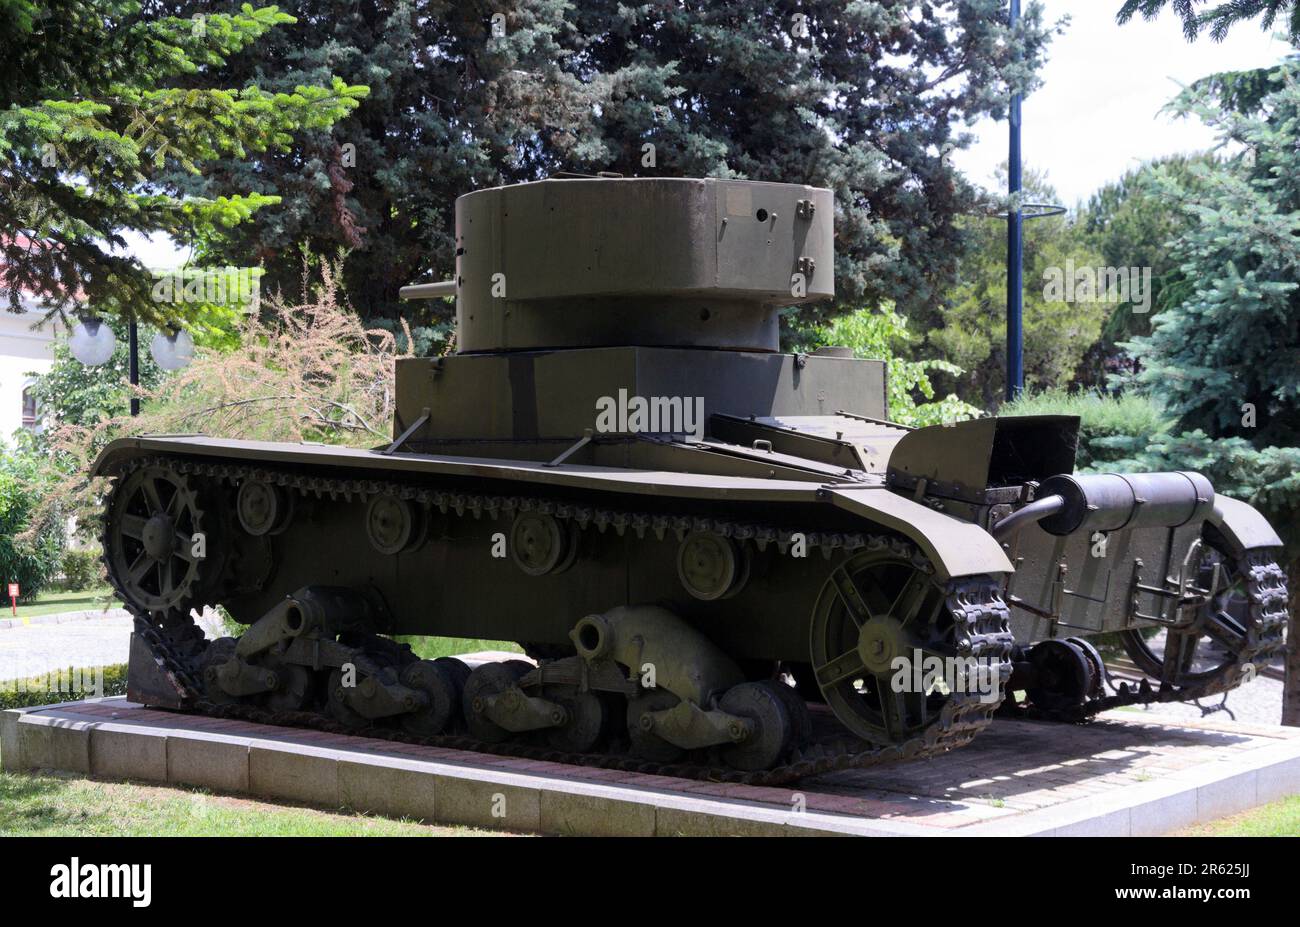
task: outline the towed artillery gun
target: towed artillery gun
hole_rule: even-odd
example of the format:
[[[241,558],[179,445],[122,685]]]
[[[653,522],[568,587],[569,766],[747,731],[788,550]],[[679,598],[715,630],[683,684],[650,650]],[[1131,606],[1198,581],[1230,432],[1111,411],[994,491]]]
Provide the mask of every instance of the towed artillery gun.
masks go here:
[[[1197,473],[1074,475],[1078,420],[1067,416],[1001,417],[914,430],[888,421],[884,363],[832,348],[801,356],[778,352],[778,309],[833,295],[832,194],[813,187],[716,179],[556,179],[473,192],[456,201],[456,279],[405,288],[405,297],[456,297],[457,353],[397,361],[394,442],[371,450],[182,436],[145,436],[116,440],[96,460],[94,474],[113,478],[104,513],[104,555],[113,584],[136,618],[128,685],[132,699],[151,704],[570,761],[764,783],[948,750],[971,740],[1002,706],[1073,720],[1119,704],[1192,699],[1229,690],[1280,649],[1287,598],[1276,533],[1251,506],[1221,496]],[[456,659],[419,660],[398,634],[518,641],[533,659],[468,665]],[[1147,680],[1115,690],[1089,637],[1115,631]],[[190,610],[218,604],[247,628],[241,637],[204,641]]]

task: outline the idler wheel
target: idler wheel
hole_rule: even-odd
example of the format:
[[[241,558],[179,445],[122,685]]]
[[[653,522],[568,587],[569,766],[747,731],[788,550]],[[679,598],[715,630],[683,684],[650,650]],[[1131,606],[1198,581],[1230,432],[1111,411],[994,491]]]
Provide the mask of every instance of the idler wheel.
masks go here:
[[[243,482],[237,495],[236,510],[241,527],[252,536],[274,535],[283,532],[287,527],[292,517],[292,496],[276,485],[256,479],[248,479]]]
[[[373,548],[381,554],[392,555],[418,547],[422,539],[422,521],[420,514],[410,502],[392,495],[380,494],[371,499],[366,512],[366,526],[367,536]]]
[[[723,760],[733,768],[744,771],[755,771],[770,768],[787,752],[793,736],[793,728],[786,702],[773,683],[764,681],[743,683],[729,689],[719,703],[720,710],[754,721],[753,729],[747,738],[722,750]]]
[[[566,709],[567,719],[564,725],[546,730],[547,743],[555,749],[567,752],[584,753],[593,749],[600,740],[607,727],[608,715],[606,704],[597,694],[590,692],[579,692],[571,687],[545,687],[542,696],[561,705]]]
[[[663,689],[654,689],[630,699],[627,708],[627,730],[630,743],[630,751],[633,756],[660,763],[671,763],[681,758],[685,751],[657,735],[649,725],[649,719],[644,716],[651,712],[671,709],[680,701],[679,697]]]
[[[409,733],[420,736],[433,736],[444,732],[459,708],[461,700],[461,687],[463,682],[449,666],[435,661],[421,660],[407,664],[401,671],[400,680],[402,684],[425,693],[428,703],[417,711],[401,715],[400,722],[402,729]]]
[[[709,601],[732,596],[742,588],[747,577],[747,565],[738,545],[730,539],[708,532],[693,532],[685,537],[678,550],[677,565],[679,578],[687,592],[697,599]]]
[[[575,534],[553,516],[535,512],[523,512],[516,517],[512,525],[509,546],[512,558],[522,571],[531,576],[540,576],[561,572],[569,567],[576,557],[577,544]]]
[[[484,700],[490,696],[500,694],[508,689],[533,668],[531,664],[518,660],[485,663],[472,670],[464,687],[462,698],[463,713],[471,736],[488,743],[499,743],[511,738],[511,732],[493,722],[487,715]]]

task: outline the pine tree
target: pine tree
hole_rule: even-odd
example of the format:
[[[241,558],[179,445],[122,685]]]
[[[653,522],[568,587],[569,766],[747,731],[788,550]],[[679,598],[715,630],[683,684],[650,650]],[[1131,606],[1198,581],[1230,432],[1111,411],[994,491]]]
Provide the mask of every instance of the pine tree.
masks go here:
[[[0,60],[6,65],[0,89],[0,256],[4,266],[2,287],[12,309],[26,291],[38,294],[53,312],[81,304],[163,322],[185,305],[150,301],[151,277],[138,261],[115,251],[123,245],[122,231],[165,232],[185,241],[205,238],[247,219],[255,210],[279,201],[271,194],[227,188],[206,197],[182,197],[163,177],[170,170],[192,172],[215,158],[243,158],[288,147],[295,132],[325,128],[354,108],[366,90],[329,76],[273,94],[250,82],[231,89],[212,83],[210,72],[293,18],[271,6],[182,17],[159,15],[155,3],[136,0],[73,0],[44,4],[26,0],[0,0]]]
[[[978,196],[949,161],[949,152],[967,143],[961,127],[983,116],[1003,117],[1011,86],[1031,88],[1049,36],[1036,4],[1029,7],[1017,35],[1008,35],[1004,0],[918,0],[852,3],[811,0],[795,5],[759,0],[706,4],[604,0],[469,0],[303,0],[298,24],[271,37],[270,53],[236,55],[222,72],[228,80],[288,86],[331,72],[372,87],[372,97],[347,120],[305,139],[294,151],[257,161],[231,160],[192,182],[196,194],[232,187],[284,196],[284,205],[267,221],[239,228],[213,255],[220,262],[268,261],[267,288],[295,286],[301,242],[322,255],[349,248],[344,281],[352,301],[367,316],[416,311],[395,301],[398,287],[415,279],[447,279],[454,268],[452,207],[456,196],[484,186],[539,179],[560,171],[613,171],[629,176],[719,176],[827,185],[837,192],[837,288],[842,308],[892,300],[907,314],[937,314],[939,295],[954,274],[963,237],[954,220],[976,209]]]
[[[1154,19],[1169,5],[1182,20],[1185,35],[1188,40],[1195,40],[1205,26],[1209,26],[1213,41],[1222,41],[1233,25],[1259,17],[1261,28],[1266,32],[1276,25],[1286,27],[1293,44],[1300,44],[1300,5],[1294,0],[1126,0],[1117,16],[1119,23],[1127,23],[1136,13],[1148,20]]]
[[[1271,72],[1272,91],[1261,95],[1255,108],[1244,107],[1240,98],[1224,99],[1221,81],[1190,86],[1176,101],[1178,111],[1197,114],[1235,145],[1221,161],[1193,166],[1194,187],[1167,182],[1164,189],[1185,211],[1192,223],[1172,248],[1192,292],[1155,318],[1152,333],[1128,346],[1145,366],[1137,385],[1165,402],[1181,432],[1158,439],[1140,464],[1155,469],[1196,469],[1210,476],[1218,491],[1248,499],[1264,512],[1287,544],[1292,598],[1283,722],[1300,726],[1300,627],[1296,596],[1300,586],[1300,69],[1298,54]]]

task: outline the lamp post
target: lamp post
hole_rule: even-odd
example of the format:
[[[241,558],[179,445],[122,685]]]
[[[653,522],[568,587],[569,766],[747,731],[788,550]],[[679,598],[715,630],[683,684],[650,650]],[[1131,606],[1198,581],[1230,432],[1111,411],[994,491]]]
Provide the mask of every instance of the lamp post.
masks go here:
[[[85,316],[75,327],[69,339],[69,348],[75,359],[87,367],[101,366],[112,358],[116,345],[116,338],[110,327],[99,317]],[[151,354],[159,367],[168,371],[181,369],[191,361],[194,348],[192,336],[180,329],[174,329],[169,333],[159,332],[151,341]],[[131,388],[130,415],[139,416],[140,404],[137,389],[139,385],[139,342],[137,322],[131,321],[128,326],[128,377]]]
[[[1009,402],[1016,399],[1024,387],[1023,354],[1023,216],[1018,198],[1022,188],[1021,133],[1022,95],[1016,92],[1012,98],[1009,119],[1010,126],[1008,172],[1008,187],[1009,199],[1007,251],[1007,374],[1006,397]],[[1013,34],[1020,18],[1020,0],[1010,0],[1010,13],[1009,24]]]

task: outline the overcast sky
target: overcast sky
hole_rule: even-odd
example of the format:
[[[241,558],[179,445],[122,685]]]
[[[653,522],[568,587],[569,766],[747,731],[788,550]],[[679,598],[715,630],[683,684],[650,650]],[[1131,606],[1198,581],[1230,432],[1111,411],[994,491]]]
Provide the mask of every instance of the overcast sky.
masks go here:
[[[1288,50],[1286,43],[1272,39],[1253,21],[1236,25],[1221,44],[1204,34],[1191,44],[1183,38],[1180,19],[1169,11],[1150,23],[1138,16],[1122,27],[1114,20],[1123,0],[1043,0],[1047,23],[1070,17],[1065,33],[1054,38],[1048,50],[1049,60],[1040,75],[1044,84],[1025,100],[1023,108],[1023,153],[1025,168],[1046,170],[1062,204],[1072,207],[1104,184],[1144,161],[1167,154],[1199,151],[1212,147],[1215,137],[1194,119],[1176,119],[1158,112],[1184,85],[1213,72],[1256,67],[1278,61]],[[1008,125],[986,119],[974,128],[979,140],[970,150],[955,152],[952,161],[973,181],[992,188],[995,168],[1008,157]]]
[[[1253,21],[1236,25],[1221,44],[1204,35],[1192,44],[1183,39],[1180,20],[1168,11],[1151,23],[1137,17],[1121,28],[1114,20],[1122,0],[1043,0],[1048,23],[1070,16],[1066,32],[1052,40],[1041,88],[1026,99],[1023,111],[1023,149],[1025,167],[1046,171],[1061,203],[1073,207],[1103,185],[1144,161],[1166,154],[1201,151],[1212,146],[1214,136],[1195,120],[1177,119],[1158,113],[1182,85],[1213,72],[1248,68],[1278,61],[1287,51],[1287,45],[1268,36]],[[953,162],[975,182],[993,187],[995,168],[1007,158],[1008,123],[985,120],[973,128],[978,140],[971,149],[954,153]],[[187,258],[165,235],[150,240],[131,234],[131,250],[152,268],[177,267]]]

